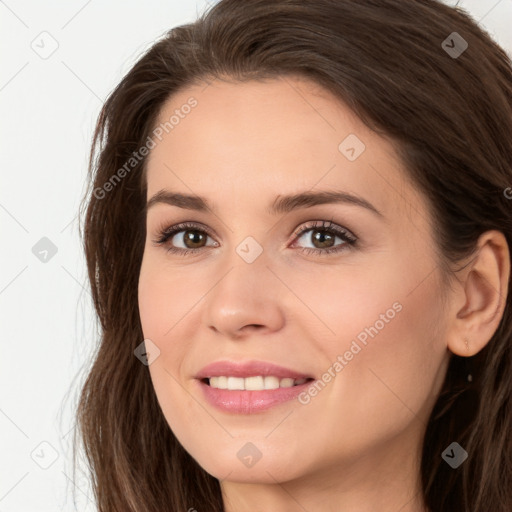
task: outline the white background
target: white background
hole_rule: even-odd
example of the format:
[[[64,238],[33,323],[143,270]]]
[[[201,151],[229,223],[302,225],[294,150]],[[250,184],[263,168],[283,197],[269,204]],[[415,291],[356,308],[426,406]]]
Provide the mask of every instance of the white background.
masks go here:
[[[0,36],[3,60],[0,72],[1,143],[0,234],[2,239],[0,285],[1,356],[0,411],[0,512],[95,510],[88,480],[79,474],[72,481],[71,448],[74,408],[83,374],[80,369],[90,356],[97,338],[97,329],[87,285],[85,265],[78,233],[77,211],[83,192],[93,126],[103,101],[144,50],[171,27],[192,21],[207,5],[206,0],[101,2],[97,0],[49,1],[44,2],[0,0]],[[512,55],[512,0],[468,0],[458,2]],[[33,246],[43,237],[50,239],[58,252],[45,263],[32,253]],[[31,47],[41,43],[41,37],[45,38],[45,48],[58,43],[57,51],[44,60]],[[72,490],[75,485],[77,502],[73,505]],[[44,30],[52,36],[39,36]]]

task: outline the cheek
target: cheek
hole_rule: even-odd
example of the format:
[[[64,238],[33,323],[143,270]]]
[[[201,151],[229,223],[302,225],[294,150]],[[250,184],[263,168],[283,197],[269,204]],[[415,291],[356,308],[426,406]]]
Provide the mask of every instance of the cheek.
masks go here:
[[[176,272],[165,270],[149,257],[144,259],[141,267],[138,290],[139,312],[144,338],[149,339],[159,347],[160,354],[149,367],[149,371],[156,396],[167,422],[177,437],[181,439],[186,438],[191,433],[187,430],[193,424],[195,428],[206,428],[203,424],[204,418],[195,414],[195,404],[190,395],[183,390],[182,383],[183,376],[181,370],[187,347],[187,343],[173,342],[173,334],[178,331],[181,326],[178,322],[190,309],[190,304],[194,304],[197,300],[197,290],[193,298],[184,297],[187,287],[181,288]]]
[[[187,276],[187,272],[174,267],[170,268],[156,256],[150,255],[143,260],[139,277],[138,294],[139,313],[143,330],[145,337],[159,339],[172,339],[173,332],[183,327],[183,322],[189,321],[189,316],[194,314],[194,306],[205,292],[200,287],[201,279],[196,279],[196,274],[192,273]]]
[[[422,284],[415,289],[407,279],[395,279],[392,268],[388,268],[388,277],[372,282],[380,284],[371,286],[354,286],[350,301],[345,299],[343,307],[343,317],[335,324],[340,340],[329,352],[329,359],[335,362],[340,354],[343,359],[343,369],[339,372],[329,398],[334,403],[343,404],[343,409],[335,412],[339,422],[345,422],[344,443],[355,445],[364,440],[369,443],[377,439],[390,438],[402,431],[411,423],[421,427],[420,419],[425,423],[442,379],[439,372],[446,357],[446,349],[439,324],[442,318],[437,285],[433,280]],[[407,267],[400,267],[404,272]]]
[[[181,362],[185,354],[186,344],[172,341],[181,326],[179,319],[185,317],[190,301],[185,298],[181,288],[176,286],[176,273],[162,270],[150,257],[143,260],[139,277],[138,294],[138,302],[140,319],[143,333],[145,339],[150,339],[160,350],[159,356],[149,367],[158,399],[162,399],[161,390],[166,395],[173,392],[174,381],[172,377],[180,379]]]
[[[165,286],[163,279],[158,279],[156,274],[145,272],[141,274],[139,281],[138,300],[140,319],[145,338],[160,338],[166,331],[172,327],[171,320],[171,313],[174,309],[173,296]]]
[[[418,259],[401,260],[397,258],[377,265],[343,270],[338,276],[331,275],[327,280],[320,276],[308,286],[304,277],[302,283],[307,291],[307,302],[328,329],[319,324],[322,335],[315,338],[319,349],[327,356],[324,372],[335,373],[334,380],[324,373],[326,385],[307,407],[315,409],[313,416],[331,417],[321,428],[327,429],[321,435],[332,436],[328,424],[337,424],[344,433],[337,439],[345,446],[359,447],[380,438],[395,435],[420,416],[427,415],[442,381],[442,369],[447,357],[446,345],[443,338],[443,311],[439,298],[440,280],[435,272],[425,279],[432,267]]]
[[[289,311],[284,313],[300,313],[301,321],[308,324],[314,339],[318,339],[320,348],[340,353],[350,349],[351,341],[357,337],[363,342],[369,336],[364,329],[376,324],[381,330],[400,315],[400,299],[405,295],[401,289],[400,278],[396,282],[389,272],[384,275],[380,268],[360,265],[355,266],[341,265],[336,270],[335,266],[308,271],[299,269],[293,274],[280,273],[284,281],[289,282],[300,301],[294,297],[294,302],[289,304]],[[385,321],[381,320],[382,315]]]

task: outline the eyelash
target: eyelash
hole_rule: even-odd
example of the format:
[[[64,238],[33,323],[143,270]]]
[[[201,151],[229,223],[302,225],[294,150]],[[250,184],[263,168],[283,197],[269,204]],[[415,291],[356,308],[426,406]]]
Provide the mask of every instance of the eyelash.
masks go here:
[[[322,255],[335,253],[339,253],[352,247],[356,244],[357,240],[349,231],[334,224],[330,221],[313,221],[312,223],[294,233],[294,242],[306,232],[315,230],[319,231],[323,231],[340,238],[346,243],[337,246],[324,249],[310,248],[307,247],[299,249],[300,253]],[[185,222],[159,230],[157,239],[152,241],[158,245],[165,245],[169,239],[181,231],[194,230],[212,237],[214,236],[208,229],[198,224],[190,222]],[[190,253],[198,252],[206,247],[191,249],[184,249],[168,246],[167,252],[184,256]]]

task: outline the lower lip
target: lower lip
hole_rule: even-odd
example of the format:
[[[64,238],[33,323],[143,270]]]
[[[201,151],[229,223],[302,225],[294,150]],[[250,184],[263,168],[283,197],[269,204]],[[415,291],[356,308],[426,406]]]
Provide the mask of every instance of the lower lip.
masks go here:
[[[232,390],[213,388],[199,379],[199,384],[206,398],[209,403],[225,412],[230,412],[242,414],[249,414],[264,411],[270,408],[297,398],[299,394],[307,389],[314,381],[308,381],[302,384],[286,388],[280,388],[269,390],[254,391],[238,390]]]

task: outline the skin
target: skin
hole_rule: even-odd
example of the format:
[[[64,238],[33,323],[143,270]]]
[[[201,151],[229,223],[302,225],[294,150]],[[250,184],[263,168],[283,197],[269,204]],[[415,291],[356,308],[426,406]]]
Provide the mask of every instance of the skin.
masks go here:
[[[220,480],[226,511],[303,511],[414,512],[425,511],[419,481],[419,465],[424,428],[444,378],[451,353],[472,356],[484,347],[497,328],[502,315],[510,268],[508,247],[502,233],[492,230],[481,236],[477,253],[448,288],[439,266],[426,199],[411,185],[391,143],[370,130],[343,104],[313,82],[292,77],[242,83],[215,82],[188,87],[167,100],[157,123],[164,122],[193,95],[199,104],[150,151],[147,169],[148,199],[162,189],[203,196],[218,209],[201,213],[158,202],[147,212],[147,236],[139,283],[139,307],[144,336],[159,347],[160,354],[149,367],[154,389],[169,426],[183,446],[204,469]],[[365,345],[307,405],[294,400],[253,415],[220,412],[204,400],[194,376],[204,365],[221,359],[269,361],[320,378],[365,328],[371,326],[398,301],[402,309]],[[382,218],[361,207],[345,204],[323,204],[274,216],[265,211],[279,195],[312,190],[344,190],[365,198],[383,214]],[[325,249],[313,239],[314,230],[295,238],[296,229],[318,220],[331,221],[358,237],[358,245],[334,254],[303,254],[302,247]],[[167,246],[186,247],[182,231],[164,246],[153,243],[162,228],[186,221],[195,222],[212,229],[216,236],[204,235],[196,254],[180,255],[167,253]],[[337,147],[350,134],[355,134],[367,147],[355,161],[348,160]],[[250,265],[235,250],[250,235],[264,250]],[[261,459],[248,469],[236,454],[249,441],[261,451]],[[331,244],[341,247],[345,242],[337,237]]]

